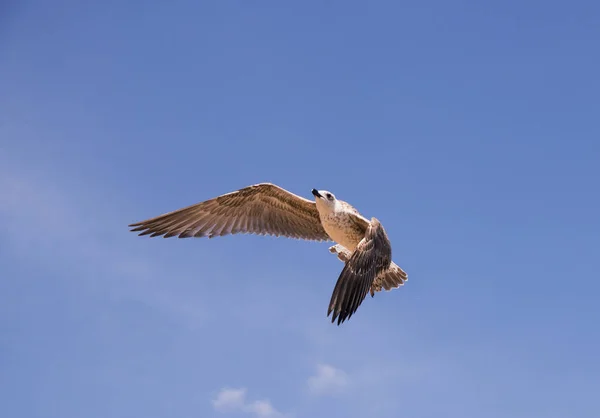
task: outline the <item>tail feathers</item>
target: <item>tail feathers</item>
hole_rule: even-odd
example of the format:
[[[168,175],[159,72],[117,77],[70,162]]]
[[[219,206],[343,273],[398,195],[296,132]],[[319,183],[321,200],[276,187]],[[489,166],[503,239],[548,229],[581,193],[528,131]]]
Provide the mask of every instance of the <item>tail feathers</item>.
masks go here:
[[[378,292],[382,290],[389,291],[398,288],[403,285],[408,279],[407,273],[401,268],[399,266],[392,262],[389,268],[381,273],[376,277],[370,290],[371,296],[373,297],[375,292]]]

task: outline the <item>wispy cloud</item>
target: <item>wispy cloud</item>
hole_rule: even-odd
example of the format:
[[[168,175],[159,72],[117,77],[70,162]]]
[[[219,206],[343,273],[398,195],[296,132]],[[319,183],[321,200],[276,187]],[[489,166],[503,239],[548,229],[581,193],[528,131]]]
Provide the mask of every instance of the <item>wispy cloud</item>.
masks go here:
[[[262,400],[246,401],[247,388],[241,388],[237,389],[231,388],[223,388],[217,395],[217,397],[212,401],[214,409],[222,413],[240,411],[248,413],[260,418],[284,417],[282,413],[275,409],[269,400]]]
[[[148,257],[133,252],[125,239],[128,235],[125,222],[114,218],[113,212],[93,210],[95,200],[83,191],[64,187],[51,175],[44,175],[10,163],[11,159],[0,156],[0,243],[15,254],[36,258],[41,264],[66,270],[72,275],[91,281],[101,279],[105,288],[109,288],[114,297],[138,301],[178,318],[190,327],[197,327],[204,319],[206,314],[198,299],[162,286],[160,278],[173,275],[173,268],[168,268]],[[181,269],[176,273],[180,276],[186,276],[194,273]],[[115,225],[123,224],[121,230],[115,233]]]
[[[228,388],[224,388],[219,392],[217,396],[213,401],[213,405],[215,409],[219,411],[224,412],[232,410],[242,409],[245,404],[245,400],[247,389],[243,388],[237,389]]]
[[[349,386],[349,377],[345,372],[330,365],[326,364],[317,364],[317,371],[316,375],[309,377],[308,382],[307,381],[309,389],[314,395],[327,395],[338,394],[344,391]]]

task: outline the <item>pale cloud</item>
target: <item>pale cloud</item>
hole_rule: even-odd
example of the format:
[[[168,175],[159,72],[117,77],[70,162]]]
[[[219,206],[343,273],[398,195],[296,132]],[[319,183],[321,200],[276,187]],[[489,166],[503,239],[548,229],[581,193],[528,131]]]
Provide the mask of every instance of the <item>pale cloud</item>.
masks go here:
[[[172,316],[176,316],[186,327],[197,328],[206,320],[207,314],[197,296],[165,287],[162,283],[162,278],[174,274],[174,269],[132,250],[126,238],[131,238],[125,222],[110,210],[93,210],[97,205],[95,196],[80,189],[69,188],[50,173],[38,173],[34,167],[25,167],[14,164],[0,153],[0,241],[16,254],[36,258],[36,262],[45,267],[68,271],[70,275],[89,281],[102,280],[102,287],[110,290],[111,296],[143,303]],[[175,272],[181,277],[196,275],[196,271],[180,268]],[[115,207],[122,203],[115,200]],[[115,225],[120,226],[120,230],[116,230]]]
[[[82,236],[79,232],[84,230],[83,225],[78,222],[79,218],[74,214],[65,197],[54,184],[35,177],[31,174],[12,171],[5,165],[0,166],[0,214],[3,218],[2,231],[8,234],[13,245],[23,249],[33,243],[43,242],[53,244],[54,240],[71,240]],[[0,158],[0,164],[5,162]]]
[[[275,417],[280,417],[283,415],[276,410],[268,400],[257,400],[245,406],[244,410],[253,413],[257,416],[262,418]]]
[[[269,400],[257,400],[249,402],[246,400],[247,388],[241,388],[237,389],[233,388],[223,388],[212,402],[215,410],[225,413],[228,412],[242,411],[260,418],[265,418],[282,417],[283,415],[273,407]]]
[[[247,390],[245,388],[237,389],[224,388],[219,392],[217,396],[213,401],[213,405],[215,409],[222,412],[226,412],[231,410],[242,409],[245,403],[245,399]]]
[[[316,395],[329,395],[341,393],[348,387],[349,383],[348,375],[343,371],[327,364],[317,364],[317,371],[316,375],[310,377],[307,381],[310,392]]]

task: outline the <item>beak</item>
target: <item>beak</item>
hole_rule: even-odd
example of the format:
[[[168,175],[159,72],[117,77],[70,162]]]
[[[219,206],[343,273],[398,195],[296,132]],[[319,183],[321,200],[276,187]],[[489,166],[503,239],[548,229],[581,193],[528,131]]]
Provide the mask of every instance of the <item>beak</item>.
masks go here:
[[[322,198],[322,197],[318,191],[319,190],[317,190],[313,188],[312,190],[312,194],[316,197]]]

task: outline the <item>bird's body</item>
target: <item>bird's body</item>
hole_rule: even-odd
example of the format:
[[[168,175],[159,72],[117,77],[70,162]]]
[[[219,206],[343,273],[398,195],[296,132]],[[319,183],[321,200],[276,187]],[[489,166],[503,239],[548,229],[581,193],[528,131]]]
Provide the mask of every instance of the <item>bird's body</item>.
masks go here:
[[[376,218],[368,220],[349,204],[336,198],[330,192],[313,189],[314,202],[303,198],[270,183],[260,183],[163,215],[130,225],[133,231],[141,231],[139,235],[187,238],[192,237],[211,237],[240,233],[251,233],[320,241],[333,241],[337,244],[329,248],[345,265],[335,286],[327,314],[333,313],[332,322],[337,318],[339,324],[352,316],[367,294],[399,287],[408,279],[406,273],[391,260],[391,245],[383,227]]]
[[[331,239],[348,250],[353,251],[365,234],[369,221],[363,217],[351,206],[345,202],[338,200],[335,208],[331,211],[327,211],[327,207],[319,212],[321,223],[323,227]]]

